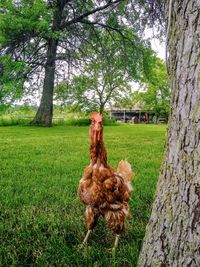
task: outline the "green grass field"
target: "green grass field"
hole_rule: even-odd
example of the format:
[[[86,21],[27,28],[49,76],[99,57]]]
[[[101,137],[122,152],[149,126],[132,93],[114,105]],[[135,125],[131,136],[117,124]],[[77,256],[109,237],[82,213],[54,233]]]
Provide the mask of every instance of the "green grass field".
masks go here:
[[[106,251],[113,246],[114,236],[106,227],[103,220],[100,220],[92,235],[88,246],[83,251],[79,251],[77,247],[82,241],[86,232],[86,227],[84,221],[84,207],[80,202],[77,196],[77,187],[85,166],[89,164],[89,144],[88,127],[56,126],[52,128],[22,127],[23,126],[0,127],[0,235],[0,266],[122,266],[127,267],[136,265],[146,225],[149,218],[159,170],[163,155],[166,126],[162,125],[129,125],[125,126],[108,126],[104,128],[104,137],[107,150],[109,163],[115,168],[121,159],[127,159],[132,165],[136,176],[133,181],[134,189],[130,203],[131,214],[126,223],[126,232],[121,238],[119,248],[114,256]]]

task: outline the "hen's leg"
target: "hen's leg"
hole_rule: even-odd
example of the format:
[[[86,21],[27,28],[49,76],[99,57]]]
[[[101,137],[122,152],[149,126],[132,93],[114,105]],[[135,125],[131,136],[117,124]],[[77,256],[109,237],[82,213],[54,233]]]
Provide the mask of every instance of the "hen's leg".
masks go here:
[[[82,244],[85,245],[88,241],[90,235],[92,231],[92,230],[89,229],[84,239]]]
[[[111,249],[110,247],[107,251],[110,253],[113,252],[115,252],[115,251],[117,248],[119,244],[119,242],[120,234],[116,234],[115,236],[115,240],[114,245]]]
[[[89,237],[93,229],[96,225],[98,220],[99,215],[100,215],[98,210],[94,208],[90,207],[92,206],[88,206],[86,207],[85,216],[87,226],[88,230],[88,231],[84,239],[82,244],[78,247],[81,248],[83,248],[84,245],[88,243]]]
[[[117,233],[115,237],[114,248],[113,246],[114,249],[118,247],[119,241],[119,239],[120,235],[118,234]]]
[[[118,247],[120,234],[124,231],[124,226],[125,214],[124,212],[120,210],[115,210],[117,211],[107,211],[104,215],[104,217],[109,227],[115,234],[115,240],[113,248],[112,248],[107,251],[111,252],[117,248]]]

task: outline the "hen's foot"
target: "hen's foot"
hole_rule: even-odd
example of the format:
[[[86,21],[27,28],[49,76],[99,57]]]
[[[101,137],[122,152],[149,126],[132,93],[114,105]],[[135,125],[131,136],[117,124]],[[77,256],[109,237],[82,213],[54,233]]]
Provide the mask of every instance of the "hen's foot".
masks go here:
[[[93,230],[88,230],[88,231],[83,241],[83,243],[78,245],[78,247],[81,251],[87,243],[90,235],[92,231]]]
[[[83,250],[85,244],[81,243],[83,244],[79,244],[78,247],[79,250]]]
[[[109,248],[108,247],[107,252],[111,254],[114,253],[115,253],[116,249],[117,248],[112,247],[114,248]]]
[[[115,253],[119,243],[119,239],[120,235],[116,235],[114,245],[114,247],[112,248],[107,249],[108,252],[111,253]]]

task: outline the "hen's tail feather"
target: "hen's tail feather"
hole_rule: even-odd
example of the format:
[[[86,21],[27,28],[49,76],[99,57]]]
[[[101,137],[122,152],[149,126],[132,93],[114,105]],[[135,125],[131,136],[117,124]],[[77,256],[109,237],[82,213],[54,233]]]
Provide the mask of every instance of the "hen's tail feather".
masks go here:
[[[132,172],[131,164],[129,163],[125,160],[121,160],[118,165],[117,169],[117,173],[127,182],[132,180],[131,179],[135,176],[135,173]]]

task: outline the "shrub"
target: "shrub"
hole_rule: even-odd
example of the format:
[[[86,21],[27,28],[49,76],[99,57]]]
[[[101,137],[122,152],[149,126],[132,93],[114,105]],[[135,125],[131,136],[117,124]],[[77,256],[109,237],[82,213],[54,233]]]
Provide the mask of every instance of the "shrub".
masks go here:
[[[118,125],[118,124],[115,118],[110,119],[106,117],[104,117],[103,120],[103,125],[107,126]]]
[[[91,122],[89,118],[83,118],[79,119],[68,119],[65,124],[73,126],[86,126],[90,125]]]
[[[31,119],[27,118],[7,117],[0,117],[0,126],[7,126],[22,125],[26,125],[30,124]]]

